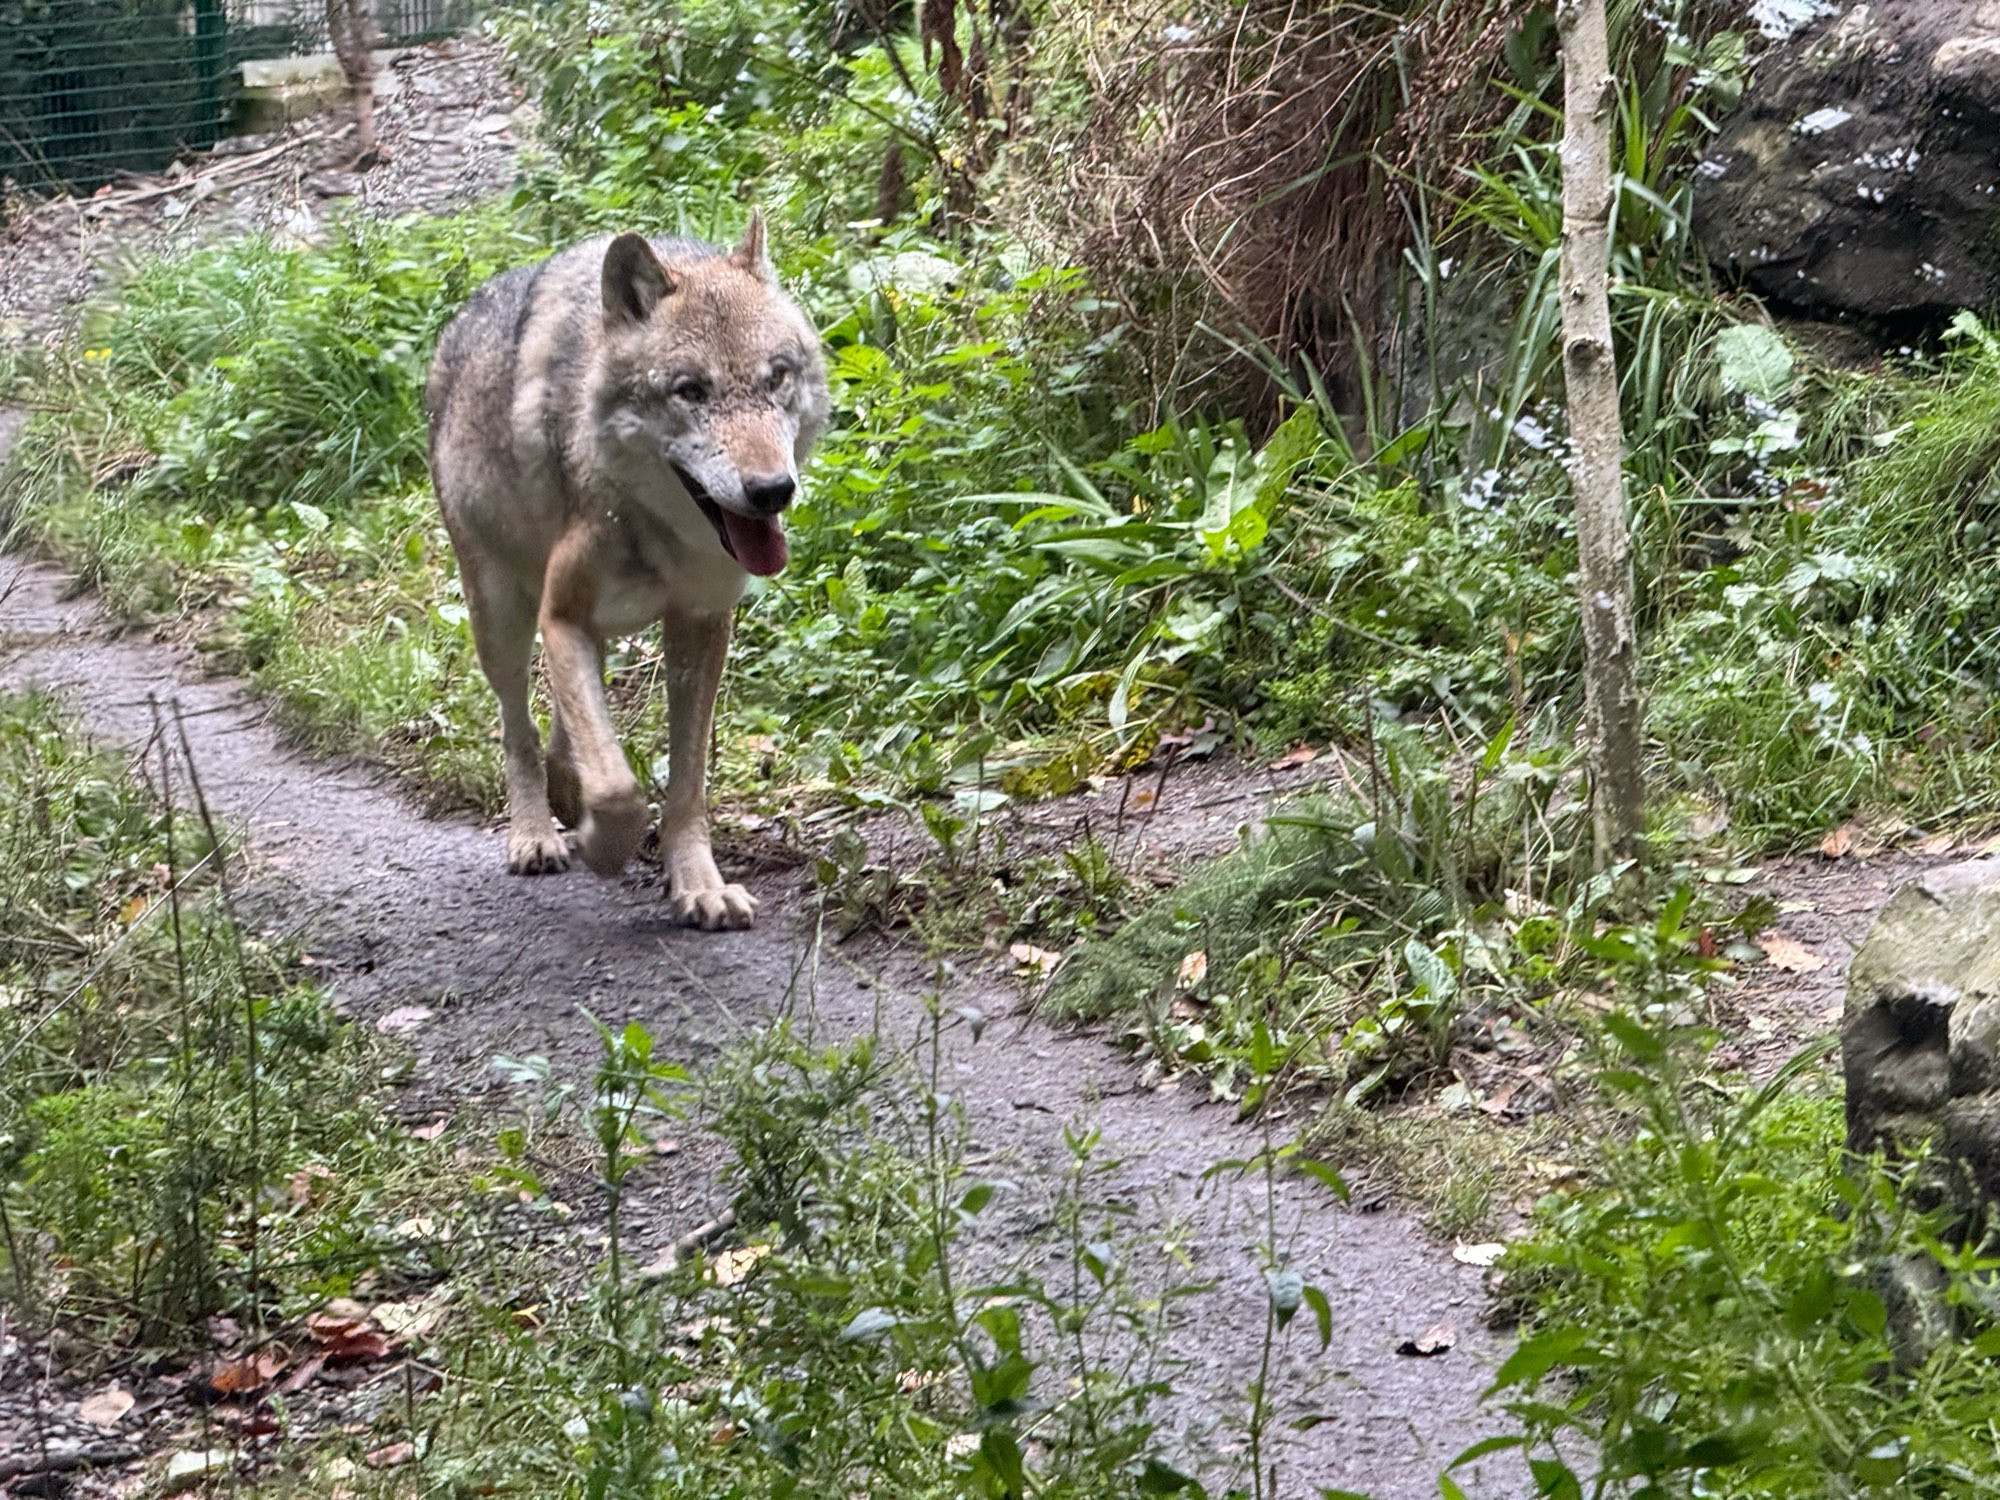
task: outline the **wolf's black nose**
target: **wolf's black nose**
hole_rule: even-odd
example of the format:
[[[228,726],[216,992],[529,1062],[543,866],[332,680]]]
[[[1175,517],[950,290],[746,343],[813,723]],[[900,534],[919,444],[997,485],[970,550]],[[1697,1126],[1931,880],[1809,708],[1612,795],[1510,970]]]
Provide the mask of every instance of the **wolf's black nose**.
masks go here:
[[[772,515],[784,510],[794,497],[796,485],[791,476],[784,474],[744,480],[745,498],[750,507],[761,514]]]

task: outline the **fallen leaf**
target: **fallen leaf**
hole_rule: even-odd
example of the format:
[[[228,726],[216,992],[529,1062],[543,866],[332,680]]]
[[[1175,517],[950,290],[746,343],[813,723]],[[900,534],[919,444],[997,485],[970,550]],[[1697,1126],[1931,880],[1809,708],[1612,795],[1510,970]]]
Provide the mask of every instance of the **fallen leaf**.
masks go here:
[[[371,1468],[382,1469],[397,1467],[410,1461],[415,1457],[415,1445],[407,1440],[383,1446],[364,1455],[363,1462]]]
[[[1315,761],[1321,752],[1317,747],[1303,744],[1293,748],[1277,759],[1269,763],[1269,769],[1278,770],[1294,768]]]
[[[1797,941],[1772,933],[1766,933],[1757,940],[1768,962],[1775,968],[1798,973],[1813,973],[1825,967],[1829,961]]]
[[[308,1332],[322,1347],[328,1362],[338,1364],[370,1361],[385,1358],[392,1352],[392,1342],[380,1331],[369,1324],[366,1310],[344,1299],[336,1299],[328,1308],[334,1308],[344,1303],[346,1308],[353,1308],[359,1315],[331,1311],[310,1315],[306,1321]]]
[[[376,1028],[380,1034],[393,1036],[411,1034],[418,1030],[436,1014],[431,1008],[419,1005],[397,1007],[378,1018]]]
[[[1177,984],[1179,988],[1190,989],[1198,987],[1205,979],[1208,969],[1208,959],[1204,950],[1194,950],[1183,957],[1178,967]]]
[[[425,1126],[413,1128],[410,1133],[413,1138],[427,1142],[437,1140],[444,1132],[449,1124],[450,1116],[441,1116]]]
[[[1856,835],[1856,826],[1850,823],[1836,828],[1824,836],[1820,843],[1819,848],[1822,855],[1830,859],[1839,859],[1848,853],[1854,842]]]
[[[229,1473],[233,1465],[230,1451],[222,1449],[179,1451],[169,1458],[163,1476],[163,1493],[171,1495],[197,1487],[213,1476]]]
[[[721,1252],[710,1260],[708,1266],[708,1278],[721,1287],[730,1287],[742,1282],[756,1263],[771,1253],[774,1247],[769,1244],[756,1244]]]
[[[1502,1242],[1484,1242],[1476,1244],[1456,1244],[1452,1252],[1454,1261],[1481,1268],[1489,1268],[1496,1264],[1506,1248]]]
[[[1937,833],[1918,840],[1915,846],[1917,852],[1927,856],[1943,854],[1951,850],[1956,841],[1955,835],[1948,833]]]
[[[120,916],[121,924],[128,927],[134,924],[146,911],[149,903],[145,894],[134,895],[121,909]]]
[[[295,1367],[279,1385],[278,1389],[281,1394],[294,1394],[303,1389],[313,1381],[325,1367],[327,1360],[325,1354],[316,1354]]]
[[[323,1165],[315,1163],[306,1166],[293,1173],[288,1180],[288,1190],[291,1203],[303,1206],[311,1200],[315,1182],[336,1180],[336,1173]]]
[[[371,1311],[372,1321],[391,1337],[405,1341],[422,1339],[434,1330],[442,1320],[446,1310],[443,1303],[420,1299],[412,1302],[399,1303],[387,1302],[376,1305]]]
[[[84,1421],[102,1429],[114,1428],[133,1407],[135,1399],[131,1393],[115,1382],[103,1390],[84,1399],[79,1403],[78,1414]]]
[[[1010,945],[1009,954],[1018,965],[1035,970],[1044,976],[1051,974],[1061,961],[1062,954],[1025,942],[1017,942]]]
[[[1143,811],[1153,805],[1156,799],[1156,794],[1150,789],[1143,789],[1134,793],[1131,798],[1131,805],[1135,811]]]
[[[268,1349],[227,1362],[208,1377],[207,1383],[214,1392],[226,1396],[239,1396],[253,1393],[267,1386],[288,1361],[284,1351]]]
[[[1777,909],[1780,914],[1797,914],[1817,912],[1819,908],[1814,901],[1802,899],[1788,899],[1779,901]]]
[[[1428,1357],[1441,1354],[1452,1348],[1456,1341],[1456,1330],[1454,1325],[1448,1322],[1438,1322],[1413,1339],[1407,1339],[1397,1347],[1396,1351],[1399,1355]]]
[[[1490,1116],[1497,1118],[1503,1116],[1507,1111],[1515,1094],[1520,1086],[1519,1079],[1506,1084],[1479,1102],[1478,1108]]]

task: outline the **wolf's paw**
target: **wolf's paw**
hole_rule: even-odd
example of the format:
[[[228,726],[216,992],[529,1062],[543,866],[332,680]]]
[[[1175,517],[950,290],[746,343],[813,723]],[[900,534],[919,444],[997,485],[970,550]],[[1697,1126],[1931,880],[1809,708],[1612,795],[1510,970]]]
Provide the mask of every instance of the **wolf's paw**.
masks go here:
[[[559,873],[568,869],[570,856],[565,840],[547,820],[543,819],[539,827],[514,827],[509,830],[507,865],[509,874],[528,876]]]
[[[594,804],[586,804],[578,831],[578,853],[593,872],[607,878],[616,877],[637,852],[644,838],[648,822],[648,810],[644,799],[634,786]]]
[[[705,930],[746,929],[752,926],[759,901],[740,884],[728,883],[697,889],[675,889],[670,892],[669,900],[674,913],[682,922]]]

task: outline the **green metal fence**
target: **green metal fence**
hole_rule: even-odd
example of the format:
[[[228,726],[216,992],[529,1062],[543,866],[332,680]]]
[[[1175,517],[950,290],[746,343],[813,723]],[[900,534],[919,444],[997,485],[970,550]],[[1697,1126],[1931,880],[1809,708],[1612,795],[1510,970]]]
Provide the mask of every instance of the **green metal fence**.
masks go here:
[[[0,0],[0,181],[29,192],[65,189],[85,193],[125,172],[157,171],[182,150],[210,146],[227,127],[242,61],[324,49],[324,0]],[[467,0],[377,0],[377,26],[390,45],[438,34],[464,23]]]

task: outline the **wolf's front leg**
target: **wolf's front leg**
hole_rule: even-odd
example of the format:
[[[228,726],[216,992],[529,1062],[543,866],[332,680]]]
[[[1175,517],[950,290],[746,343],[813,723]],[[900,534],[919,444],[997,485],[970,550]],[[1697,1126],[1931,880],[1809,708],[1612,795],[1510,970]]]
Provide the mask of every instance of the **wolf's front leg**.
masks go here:
[[[728,648],[730,629],[729,617],[669,614],[662,623],[667,668],[670,730],[669,783],[664,796],[660,838],[671,906],[681,920],[708,930],[750,927],[758,902],[742,885],[724,881],[715,863],[710,840],[705,779],[713,724],[713,713]]]
[[[559,545],[551,561],[541,614],[543,657],[554,714],[563,731],[563,775],[574,777],[582,815],[576,830],[579,856],[599,876],[616,876],[638,850],[644,835],[647,812],[645,798],[620,749],[604,692],[601,647],[588,622],[593,595],[588,571],[587,538],[575,531]]]

